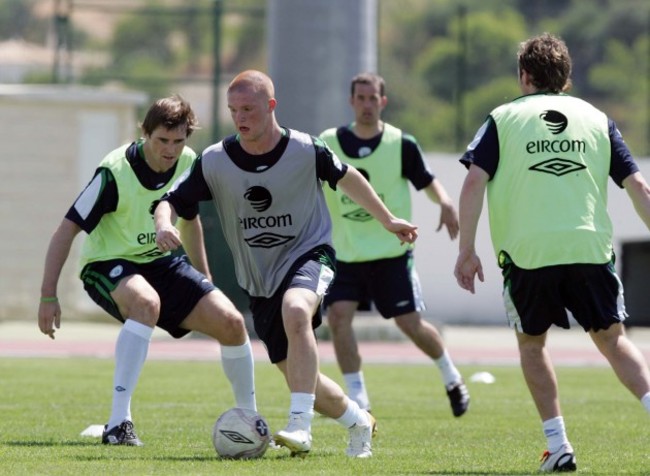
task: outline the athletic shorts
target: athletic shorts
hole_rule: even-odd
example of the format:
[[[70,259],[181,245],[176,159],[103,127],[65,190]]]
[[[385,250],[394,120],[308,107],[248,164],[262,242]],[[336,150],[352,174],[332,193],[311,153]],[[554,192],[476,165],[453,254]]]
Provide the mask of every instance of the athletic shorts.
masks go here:
[[[303,288],[311,290],[321,297],[326,293],[334,277],[335,271],[333,250],[329,247],[322,247],[311,251],[299,258],[290,269],[282,283],[271,297],[249,297],[252,316],[255,331],[260,340],[264,343],[271,362],[275,364],[287,359],[288,342],[282,318],[282,303],[284,295],[289,288]],[[322,322],[322,316],[318,305],[317,310],[312,319],[312,329],[318,328]]]
[[[614,256],[608,264],[572,264],[551,266],[530,270],[517,267],[506,253],[502,252],[500,259],[504,281],[503,298],[507,317],[510,327],[526,334],[535,336],[545,333],[553,324],[566,329],[570,328],[568,310],[585,331],[607,329],[613,324],[623,322],[627,316],[624,304],[622,283],[616,273],[614,265]]]
[[[337,269],[336,278],[329,292],[324,299],[324,308],[337,301],[352,301],[360,303],[359,310],[369,310],[371,301],[382,316],[387,319],[416,311],[420,312],[426,309],[418,276],[414,266],[413,254],[410,249],[403,255],[398,257],[357,263],[337,262]]]
[[[119,259],[89,263],[83,269],[80,277],[89,296],[102,308],[112,316],[123,323],[128,316],[121,316],[117,305],[109,293],[115,290],[121,280],[126,277],[136,274],[141,275],[153,287],[160,297],[161,305],[157,326],[168,332],[173,338],[181,338],[191,331],[179,327],[203,296],[216,289],[214,285],[201,273],[189,264],[187,257],[183,256],[167,256],[148,263],[141,264]]]

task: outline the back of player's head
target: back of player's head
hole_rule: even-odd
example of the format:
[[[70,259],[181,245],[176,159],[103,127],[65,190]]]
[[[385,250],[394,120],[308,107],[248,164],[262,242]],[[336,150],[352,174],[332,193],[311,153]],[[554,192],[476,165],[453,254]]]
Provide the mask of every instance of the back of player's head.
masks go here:
[[[557,93],[568,90],[571,86],[570,78],[572,63],[567,46],[563,40],[548,33],[531,38],[521,43],[518,52],[518,65],[519,71],[526,71],[531,77],[532,84],[539,90]]]

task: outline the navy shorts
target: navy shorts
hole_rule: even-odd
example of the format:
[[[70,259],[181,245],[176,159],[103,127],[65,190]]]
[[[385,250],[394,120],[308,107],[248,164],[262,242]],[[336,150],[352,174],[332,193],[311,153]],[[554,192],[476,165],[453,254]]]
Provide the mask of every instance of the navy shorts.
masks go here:
[[[566,329],[570,328],[568,310],[585,331],[607,329],[613,324],[623,322],[627,316],[624,304],[622,283],[616,273],[614,265],[614,258],[607,264],[572,264],[551,266],[528,270],[517,267],[506,253],[501,253],[500,260],[504,282],[503,298],[509,325],[519,332],[534,336],[544,334],[553,324]]]
[[[329,292],[324,299],[324,308],[337,301],[352,301],[360,303],[359,310],[370,310],[370,303],[374,303],[378,312],[386,319],[410,313],[415,311],[419,312],[426,309],[423,299],[419,279],[413,263],[413,253],[410,251],[399,257],[356,263],[337,262],[337,269],[336,278]]]
[[[141,275],[153,287],[160,297],[161,305],[160,314],[157,325],[175,338],[183,337],[191,331],[179,327],[203,296],[216,289],[214,285],[201,273],[190,265],[186,256],[172,256],[157,259],[152,262],[141,264],[121,259],[89,263],[83,269],[80,277],[89,296],[101,307],[112,316],[123,323],[128,316],[122,316],[115,302],[110,294],[118,285],[123,278],[136,274]]]
[[[327,246],[312,251],[300,257],[294,264],[279,287],[271,297],[250,297],[250,306],[255,332],[265,346],[271,362],[275,364],[286,359],[288,350],[288,342],[282,318],[282,303],[284,295],[289,288],[303,288],[311,290],[321,297],[326,293],[334,277],[335,269],[334,263],[335,259],[333,250]],[[322,322],[322,316],[318,305],[317,310],[312,319],[312,329],[318,328]]]

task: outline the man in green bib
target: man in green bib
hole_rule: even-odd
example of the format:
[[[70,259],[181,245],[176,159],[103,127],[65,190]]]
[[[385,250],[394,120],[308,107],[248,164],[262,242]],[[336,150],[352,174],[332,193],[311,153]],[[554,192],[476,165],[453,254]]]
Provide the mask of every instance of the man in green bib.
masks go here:
[[[571,60],[567,47],[561,39],[546,33],[521,43],[518,55],[519,82],[523,96],[494,109],[477,133],[460,161],[469,168],[460,196],[460,249],[454,273],[460,286],[474,294],[474,278],[484,279],[481,262],[475,251],[475,239],[486,188],[492,242],[504,280],[504,303],[510,327],[515,329],[523,373],[541,419],[547,443],[540,470],[544,472],[576,471],[576,461],[572,445],[568,440],[560,407],[555,372],[545,344],[548,329],[553,325],[569,329],[568,310],[608,360],[620,380],[650,413],[650,373],[641,353],[626,336],[623,323],[626,317],[622,285],[615,271],[611,221],[607,212],[608,177],[627,191],[640,217],[650,228],[650,190],[613,121],[589,103],[564,93],[570,88]]]
[[[191,331],[198,331],[220,342],[222,366],[233,390],[237,406],[256,410],[253,374],[253,357],[243,317],[230,300],[212,284],[205,251],[201,224],[197,206],[188,212],[182,224],[186,255],[173,255],[170,249],[160,251],[156,245],[154,221],[149,209],[196,162],[196,153],[185,144],[197,125],[196,117],[188,102],[178,95],[158,100],[150,108],[141,126],[143,138],[110,152],[101,162],[92,179],[73,204],[51,239],[46,257],[39,311],[39,326],[41,331],[52,338],[60,326],[61,310],[57,297],[57,287],[62,268],[68,257],[73,240],[82,230],[87,234],[82,251],[80,276],[90,297],[109,314],[123,323],[116,345],[112,409],[102,437],[102,443],[112,445],[143,446],[133,428],[130,404],[148,349],[154,327],[158,326],[175,338],[183,337]]]
[[[393,319],[397,326],[420,349],[434,361],[440,370],[454,416],[459,417],[465,413],[469,405],[469,395],[461,375],[455,366],[436,327],[420,316],[425,307],[419,281],[413,261],[413,248],[402,246],[383,231],[383,227],[342,191],[324,188],[333,224],[332,237],[337,257],[337,276],[324,300],[338,364],[343,374],[349,396],[365,409],[370,409],[370,402],[361,366],[362,361],[352,324],[357,309],[367,309],[372,302],[384,319]],[[324,131],[320,136],[340,159],[360,170],[393,214],[411,219],[410,182],[416,190],[425,192],[431,201],[440,205],[441,212],[437,232],[446,226],[452,241],[458,234],[458,216],[453,203],[439,179],[435,177],[424,160],[422,152],[414,137],[381,120],[381,114],[387,103],[384,78],[374,73],[364,73],[353,77],[351,84],[350,103],[354,111],[355,121],[351,124]]]

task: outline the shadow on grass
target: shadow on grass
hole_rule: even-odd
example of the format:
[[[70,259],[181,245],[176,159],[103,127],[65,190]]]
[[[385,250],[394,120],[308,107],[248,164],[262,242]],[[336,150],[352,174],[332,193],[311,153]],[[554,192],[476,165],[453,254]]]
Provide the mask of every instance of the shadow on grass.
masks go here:
[[[131,459],[139,461],[149,460],[152,461],[175,462],[208,462],[215,461],[220,462],[231,462],[235,460],[216,456],[197,455],[193,456],[144,456],[140,454],[125,457],[122,453],[119,458],[121,460],[127,460]],[[78,461],[83,461],[87,462],[100,461],[114,458],[109,458],[108,455],[85,455],[81,456],[75,456],[74,459]],[[259,459],[254,459],[250,460],[236,460],[237,463],[242,465],[251,464],[255,464],[261,460]],[[264,458],[268,461],[278,461],[292,458],[288,455],[271,458]]]
[[[133,456],[124,457],[124,455],[119,455],[119,460],[124,461],[130,460],[145,461],[182,462],[202,462],[218,460],[218,457],[213,457],[201,455],[191,456],[153,456],[149,457],[138,454]],[[72,459],[79,461],[86,462],[92,462],[108,460],[114,460],[115,458],[108,455],[85,455],[81,456],[76,456]]]
[[[536,473],[536,471],[533,472],[529,471],[521,472],[523,471],[517,471],[484,470],[480,471],[428,471],[417,474],[430,475],[444,475],[448,476],[453,475],[467,475],[469,476],[474,475],[478,476],[485,475],[489,475],[518,476],[529,476],[532,474]]]
[[[69,440],[71,441],[8,441],[1,443],[7,446],[20,447],[65,447],[71,447],[75,446],[79,447],[92,446],[98,446],[96,442],[88,441],[75,441]]]
[[[125,446],[120,446],[120,448],[126,448],[124,452],[119,450],[118,460],[136,460],[141,461],[145,460],[158,461],[181,462],[234,461],[227,458],[223,459],[217,456],[204,455],[186,456],[172,456],[148,455],[141,452],[129,453],[133,448]],[[99,449],[114,449],[116,448],[102,445],[95,441],[78,441],[74,440],[54,441],[41,441],[31,440],[29,441],[8,441],[0,442],[0,446],[34,448],[73,447],[93,447]],[[71,455],[69,458],[77,461],[86,462],[102,461],[110,459],[115,459],[116,453],[110,452],[90,455]],[[294,459],[288,454],[274,454],[272,458],[265,458],[269,460],[283,460]],[[247,464],[248,460],[242,460],[239,463]],[[250,463],[260,460],[252,459]]]

